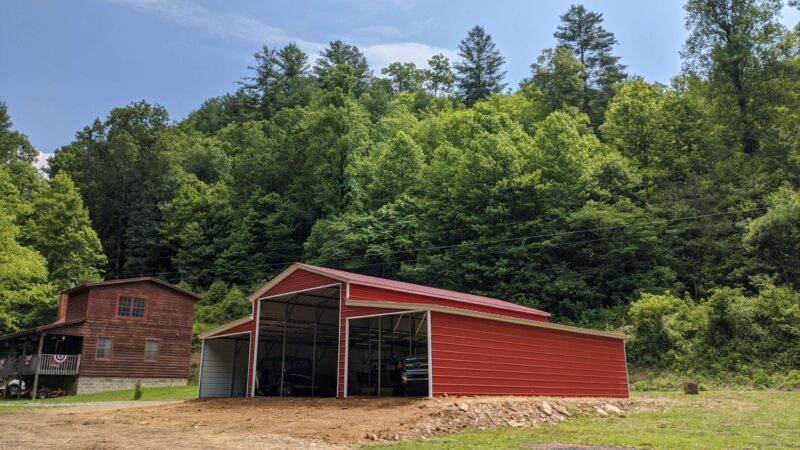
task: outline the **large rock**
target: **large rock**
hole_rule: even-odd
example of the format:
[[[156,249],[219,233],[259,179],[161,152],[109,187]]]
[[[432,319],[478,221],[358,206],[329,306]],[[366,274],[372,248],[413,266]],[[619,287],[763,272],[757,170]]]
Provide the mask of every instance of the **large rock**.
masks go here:
[[[621,409],[614,405],[606,403],[604,406],[604,409],[609,412],[614,413],[621,416],[623,413]]]
[[[551,405],[546,401],[543,401],[541,405],[542,410],[546,415],[551,416],[553,413],[553,409]]]
[[[556,404],[552,406],[556,411],[565,416],[570,417],[571,413],[563,406],[558,404]]]

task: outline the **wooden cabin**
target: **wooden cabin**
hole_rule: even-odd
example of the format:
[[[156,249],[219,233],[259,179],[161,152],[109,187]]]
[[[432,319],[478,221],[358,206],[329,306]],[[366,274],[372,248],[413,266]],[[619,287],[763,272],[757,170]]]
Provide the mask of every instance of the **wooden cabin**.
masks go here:
[[[199,295],[155,278],[141,277],[85,284],[61,291],[57,319],[51,324],[0,336],[0,380],[21,377],[33,386],[43,386],[66,389],[67,393],[79,394],[132,388],[138,380],[145,386],[171,386],[186,385],[189,375],[195,301],[201,299]]]

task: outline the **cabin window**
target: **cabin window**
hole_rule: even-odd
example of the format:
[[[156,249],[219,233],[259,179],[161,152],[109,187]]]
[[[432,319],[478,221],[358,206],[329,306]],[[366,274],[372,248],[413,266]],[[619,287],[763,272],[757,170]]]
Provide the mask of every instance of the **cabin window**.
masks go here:
[[[118,309],[118,316],[123,317],[131,317],[140,318],[144,317],[145,300],[141,298],[123,297],[125,296],[119,298]]]
[[[146,340],[145,357],[145,361],[157,361],[159,354],[159,341],[151,339]]]
[[[110,359],[111,355],[112,347],[112,338],[99,338],[97,343],[96,354],[96,359]]]

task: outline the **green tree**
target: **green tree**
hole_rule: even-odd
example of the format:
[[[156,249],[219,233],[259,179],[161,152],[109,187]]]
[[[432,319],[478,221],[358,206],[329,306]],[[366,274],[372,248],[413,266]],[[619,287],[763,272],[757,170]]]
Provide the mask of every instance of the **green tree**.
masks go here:
[[[13,185],[6,170],[0,167],[0,333],[9,333],[40,324],[52,311],[54,292],[52,287],[48,282],[47,262],[41,254],[32,248],[19,244],[20,230],[16,224],[19,199],[19,193]]]
[[[366,58],[356,46],[346,44],[339,40],[330,42],[327,48],[322,51],[313,68],[313,72],[322,85],[327,86],[337,85],[343,76],[343,66],[347,66],[350,68],[347,72],[352,79],[354,93],[360,94],[366,86],[371,74]]]
[[[393,201],[402,193],[417,185],[424,163],[424,156],[420,147],[404,132],[400,130],[390,144],[382,151],[377,159],[375,171],[372,182],[368,188],[369,204],[376,208]]]
[[[391,83],[393,92],[397,94],[404,92],[416,92],[422,89],[423,73],[418,69],[414,63],[405,63],[395,62],[381,70],[382,74],[388,77]]]
[[[449,95],[452,91],[456,78],[454,73],[452,72],[449,59],[442,54],[436,54],[427,61],[430,68],[423,70],[423,75],[424,83],[430,95],[434,97]]]
[[[755,219],[750,223],[747,231],[743,238],[746,245],[761,261],[765,269],[779,276],[784,283],[792,284],[800,290],[800,193],[788,187],[783,187],[769,197],[769,209],[761,216]]]
[[[684,53],[688,68],[709,76],[723,94],[731,98],[738,114],[732,127],[738,130],[741,147],[745,153],[753,153],[758,149],[757,122],[752,106],[759,84],[764,82],[763,68],[768,60],[782,29],[778,21],[783,2],[779,0],[689,0],[685,6],[687,14],[686,26],[690,34],[685,46]]]
[[[496,45],[489,34],[480,26],[475,26],[469,32],[466,38],[459,43],[459,56],[463,59],[454,65],[457,74],[457,82],[462,99],[468,106],[488,96],[500,92],[507,85],[503,82],[506,72],[501,69],[506,60],[496,48]]]
[[[600,123],[607,104],[614,95],[614,85],[626,78],[625,67],[619,63],[619,57],[613,54],[613,47],[618,43],[613,33],[606,31],[602,25],[603,19],[602,14],[587,10],[583,5],[571,5],[568,11],[560,17],[561,23],[554,35],[559,45],[572,51],[584,69],[584,78],[586,85],[583,97],[583,109],[590,117],[595,125]]]
[[[30,143],[25,135],[16,131],[11,130],[13,124],[8,113],[7,106],[4,102],[0,101],[0,167],[5,166],[13,162],[21,161],[28,163],[32,163],[36,160],[38,153]]]
[[[77,189],[69,176],[64,173],[58,173],[50,180],[49,189],[43,191],[33,199],[31,213],[27,218],[23,228],[23,242],[35,249],[46,258],[50,283],[59,289],[68,288],[70,279],[74,278],[80,283],[100,280],[106,264],[106,258],[99,238],[92,228],[88,213]]]
[[[552,49],[545,49],[535,63],[531,65],[532,74],[531,78],[524,80],[521,85],[524,92],[542,106],[542,116],[546,117],[551,112],[570,107],[581,108],[585,87],[584,68],[570,51],[562,47]]]

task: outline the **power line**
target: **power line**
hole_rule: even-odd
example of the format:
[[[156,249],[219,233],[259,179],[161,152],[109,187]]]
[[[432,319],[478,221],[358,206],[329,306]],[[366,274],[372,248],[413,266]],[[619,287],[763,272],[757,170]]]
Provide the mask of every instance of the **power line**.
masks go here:
[[[463,247],[502,243],[532,239],[558,237],[598,231],[606,231],[632,227],[638,227],[649,225],[666,224],[698,219],[725,216],[766,210],[768,207],[761,207],[723,212],[703,214],[666,219],[658,219],[621,225],[585,229],[525,236],[465,242],[455,244],[427,247],[421,247],[384,253],[375,256],[385,257],[390,255],[407,254],[418,252],[427,252],[433,250],[442,250]],[[171,271],[147,274],[138,272],[121,273],[116,276],[143,276],[180,275],[186,271]],[[237,268],[262,268],[291,265],[294,261],[279,262],[249,265],[237,265]],[[345,261],[351,259],[369,257],[366,253],[356,255],[346,255],[334,258],[319,260],[322,264]],[[570,242],[555,244],[550,243],[549,246],[573,245],[613,239],[617,236],[610,236],[605,238],[583,241]],[[370,265],[386,264],[390,263],[376,263]]]

